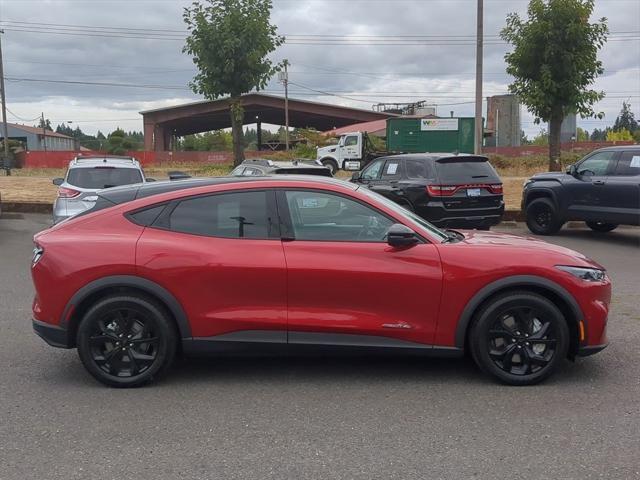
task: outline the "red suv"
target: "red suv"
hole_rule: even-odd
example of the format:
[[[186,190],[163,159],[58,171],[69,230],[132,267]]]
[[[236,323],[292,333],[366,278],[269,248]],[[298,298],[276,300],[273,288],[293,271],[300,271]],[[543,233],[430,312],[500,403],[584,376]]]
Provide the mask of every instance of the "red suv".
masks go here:
[[[34,329],[51,346],[75,348],[88,371],[104,384],[121,387],[142,385],[166,371],[177,353],[194,354],[228,351],[237,346],[258,349],[322,347],[337,350],[351,349],[458,356],[468,350],[482,370],[511,385],[533,384],[547,377],[564,359],[598,352],[606,346],[606,325],[612,286],[602,267],[581,254],[531,238],[486,232],[439,230],[415,214],[365,188],[326,177],[274,177],[185,180],[113,188],[102,192],[92,209],[36,235],[32,271],[36,292],[33,304]]]

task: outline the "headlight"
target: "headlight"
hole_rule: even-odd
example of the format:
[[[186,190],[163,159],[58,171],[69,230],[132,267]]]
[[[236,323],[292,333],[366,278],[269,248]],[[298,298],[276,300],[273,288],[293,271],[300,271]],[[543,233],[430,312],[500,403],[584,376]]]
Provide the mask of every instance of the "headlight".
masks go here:
[[[523,182],[523,188],[525,188],[532,183],[533,183],[533,180],[529,179],[528,179]]]
[[[605,280],[605,271],[600,269],[583,267],[563,266],[556,266],[557,268],[585,281],[595,282],[599,282]]]

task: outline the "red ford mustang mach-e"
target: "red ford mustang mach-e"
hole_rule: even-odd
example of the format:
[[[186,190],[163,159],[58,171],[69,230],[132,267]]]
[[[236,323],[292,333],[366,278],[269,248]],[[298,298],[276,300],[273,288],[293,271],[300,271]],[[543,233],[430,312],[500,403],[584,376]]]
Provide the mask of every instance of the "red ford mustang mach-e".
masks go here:
[[[122,387],[142,385],[167,370],[177,352],[188,354],[228,351],[236,347],[256,349],[324,347],[339,350],[377,350],[455,356],[469,351],[481,369],[507,384],[532,384],[548,377],[563,359],[598,352],[606,346],[606,325],[612,286],[602,267],[579,253],[534,239],[499,233],[442,231],[402,207],[366,189],[339,180],[307,177],[263,177],[186,180],[115,188],[103,191],[92,209],[36,235],[32,271],[36,292],[33,304],[33,328],[51,346],[76,348],[86,369],[102,383]]]

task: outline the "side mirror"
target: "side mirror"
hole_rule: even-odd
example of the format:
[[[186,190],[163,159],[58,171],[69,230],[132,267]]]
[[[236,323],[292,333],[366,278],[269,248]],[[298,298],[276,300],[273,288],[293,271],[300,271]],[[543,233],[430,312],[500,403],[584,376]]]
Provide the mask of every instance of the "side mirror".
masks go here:
[[[408,247],[417,244],[420,240],[413,230],[406,226],[401,224],[394,224],[387,230],[387,243],[393,247]]]
[[[576,166],[575,165],[571,165],[567,167],[566,172],[568,174],[572,176],[576,176],[577,172]]]
[[[54,185],[59,186],[63,183],[64,183],[64,178],[54,178],[52,182]]]
[[[155,182],[156,180],[155,178],[145,177],[145,181],[148,182]]]
[[[360,180],[361,176],[361,172],[359,171],[354,171],[351,177],[351,181],[353,182],[357,182]]]

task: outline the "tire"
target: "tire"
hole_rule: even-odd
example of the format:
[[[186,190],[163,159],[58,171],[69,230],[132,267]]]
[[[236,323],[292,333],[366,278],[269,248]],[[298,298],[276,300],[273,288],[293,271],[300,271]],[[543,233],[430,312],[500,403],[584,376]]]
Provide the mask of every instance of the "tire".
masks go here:
[[[469,333],[469,344],[473,358],[482,371],[492,376],[503,383],[518,386],[531,385],[541,382],[552,374],[558,366],[567,357],[570,341],[569,329],[566,320],[559,309],[551,301],[540,295],[523,291],[516,291],[497,296],[481,309],[474,318],[474,322]]]
[[[615,230],[618,226],[617,224],[612,224],[601,222],[586,222],[586,225],[591,229],[596,232],[605,233]]]
[[[102,299],[89,308],[83,317],[77,331],[77,347],[79,356],[87,371],[96,379],[106,385],[120,388],[137,387],[150,382],[168,369],[175,357],[178,337],[174,323],[164,308],[153,300],[145,296],[118,294]]]
[[[539,198],[532,201],[526,208],[526,222],[527,226],[532,233],[539,235],[551,235],[556,233],[561,229],[563,222],[559,219],[555,205],[549,198]]]
[[[337,164],[333,159],[326,158],[321,160],[321,162],[325,167],[329,168],[330,172],[331,172],[332,176],[335,175],[339,168]]]

